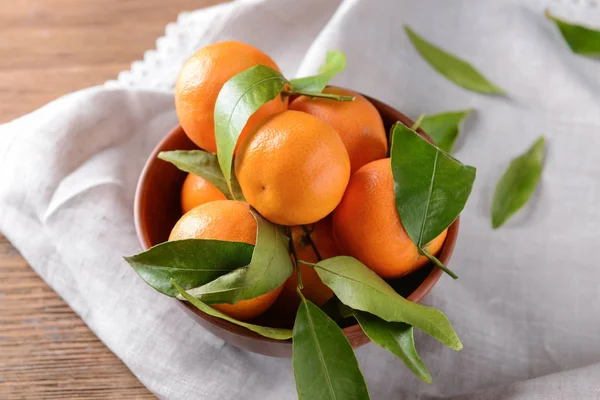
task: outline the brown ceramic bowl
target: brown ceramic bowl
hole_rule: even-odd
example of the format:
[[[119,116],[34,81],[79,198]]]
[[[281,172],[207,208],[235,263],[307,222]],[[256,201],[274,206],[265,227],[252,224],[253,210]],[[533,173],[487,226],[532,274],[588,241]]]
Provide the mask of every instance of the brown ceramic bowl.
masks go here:
[[[181,215],[180,210],[180,190],[186,174],[171,164],[157,158],[157,154],[162,151],[195,149],[196,147],[187,137],[181,127],[177,126],[160,142],[148,159],[138,183],[135,201],[135,220],[137,233],[141,244],[145,250],[155,245],[166,241],[172,228]],[[290,357],[292,352],[292,340],[280,341],[263,337],[242,327],[204,313],[185,302],[174,300],[181,304],[190,316],[206,329],[222,339],[240,348],[265,355],[279,357]],[[397,292],[414,302],[420,302],[440,278],[442,271],[430,264],[409,275],[392,283]],[[400,121],[410,127],[414,122],[400,112],[385,104],[366,96],[378,110],[382,117],[387,131],[395,122]],[[449,262],[458,235],[459,223],[458,218],[450,227],[445,242],[438,258],[445,264]],[[353,348],[358,348],[370,341],[358,324],[342,328]],[[278,315],[271,309],[256,321],[263,325],[276,327],[289,324],[289,316]],[[422,136],[431,141],[424,132],[418,131]]]

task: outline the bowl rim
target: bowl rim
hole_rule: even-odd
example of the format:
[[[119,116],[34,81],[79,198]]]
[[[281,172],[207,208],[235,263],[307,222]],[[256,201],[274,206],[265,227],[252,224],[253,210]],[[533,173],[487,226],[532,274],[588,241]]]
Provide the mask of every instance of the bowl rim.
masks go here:
[[[145,252],[152,246],[146,225],[146,220],[141,216],[144,200],[144,194],[150,171],[154,163],[158,161],[164,162],[156,157],[174,136],[184,133],[181,124],[177,124],[155,147],[148,158],[137,182],[134,203],[134,219],[137,237]],[[221,328],[236,336],[266,342],[290,345],[292,339],[280,340],[265,337],[243,327],[205,313],[184,301],[173,299],[181,305],[192,311],[201,318],[217,328]],[[441,269],[433,266],[432,270],[410,295],[405,298],[413,302],[418,303],[427,295],[440,279],[443,273]],[[439,259],[445,264],[449,261],[456,244],[460,223],[460,216],[448,227],[448,233],[440,251]],[[380,115],[384,114],[390,116],[408,126],[412,126],[414,121],[401,112],[385,103],[366,95],[361,94],[376,107]],[[347,338],[364,336],[367,344],[369,340],[358,323],[341,329]],[[420,128],[416,131],[432,144],[432,139]]]

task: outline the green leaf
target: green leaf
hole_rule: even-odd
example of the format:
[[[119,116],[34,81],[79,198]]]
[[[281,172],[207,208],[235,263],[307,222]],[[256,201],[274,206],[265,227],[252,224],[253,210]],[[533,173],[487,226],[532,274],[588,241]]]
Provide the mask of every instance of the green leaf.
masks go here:
[[[288,329],[267,327],[261,326],[240,321],[230,317],[227,315],[211,307],[189,294],[173,280],[172,284],[183,298],[200,310],[207,314],[230,322],[246,328],[263,336],[278,340],[286,340],[292,338],[292,330]]]
[[[402,224],[407,233],[415,245],[421,249],[446,229],[458,216],[464,207],[470,194],[476,173],[475,168],[463,164],[437,147],[428,142],[414,131],[400,123],[396,123],[392,129],[391,164],[394,181],[395,204]]]
[[[124,258],[143,280],[159,292],[171,296],[175,296],[177,292],[171,283],[171,279],[176,279],[186,289],[198,287],[249,263],[254,247],[248,243],[200,239],[186,239],[161,243],[140,254]]]
[[[389,322],[404,322],[427,333],[452,349],[458,350],[462,349],[462,344],[445,315],[436,309],[413,303],[399,295],[381,278],[366,266],[356,259],[346,256],[340,256],[321,261],[315,265],[315,269],[323,282],[332,289],[339,299],[346,305],[354,309],[371,313]]]
[[[492,224],[493,228],[497,228],[501,226],[529,200],[537,187],[542,172],[545,141],[544,136],[538,138],[534,144],[523,154],[512,160],[508,168],[496,186],[492,204]]]
[[[405,323],[395,322],[387,322],[371,314],[358,311],[355,311],[354,314],[366,335],[374,342],[392,353],[402,360],[409,369],[418,377],[426,383],[432,383],[432,378],[426,366],[420,358],[415,347],[413,327]]]
[[[571,50],[575,53],[587,56],[600,56],[600,31],[583,26],[570,23],[551,15],[547,9],[544,15],[548,18],[554,21]]]
[[[289,253],[288,238],[285,234],[282,227],[275,225],[264,219],[257,213],[253,211],[258,226],[256,243],[251,261],[248,265],[221,276],[213,281],[203,286],[187,291],[192,295],[208,303],[226,303],[233,304],[241,300],[251,299],[269,292],[277,288],[284,283],[293,271],[293,264]]]
[[[200,150],[191,150],[187,151],[178,150],[174,151],[163,151],[158,154],[158,158],[173,164],[180,170],[203,177],[214,185],[229,199],[245,200],[238,182],[233,172],[231,178],[231,193],[219,165],[218,160],[216,155]]]
[[[405,31],[416,49],[431,66],[447,78],[463,88],[480,93],[491,94],[505,94],[505,90],[495,85],[488,80],[469,63],[451,54],[427,41],[413,31],[410,27],[405,25]]]
[[[297,95],[306,96],[312,99],[319,98],[323,98],[343,102],[355,101],[355,96],[338,95],[334,94],[325,93],[321,93],[305,92],[296,90],[292,90],[291,93]]]
[[[368,389],[352,348],[350,344],[337,324],[315,305],[303,297],[296,316],[293,332],[293,356],[292,360],[298,395],[299,400],[356,400],[369,399]]]
[[[289,80],[293,90],[309,93],[321,93],[323,90],[334,76],[345,69],[346,63],[346,56],[340,51],[328,51],[327,53],[325,62],[320,67],[317,75]]]
[[[456,141],[460,133],[460,126],[465,118],[470,114],[471,110],[466,110],[462,111],[454,111],[424,116],[419,126],[429,135],[439,148],[448,153],[452,152]]]
[[[344,320],[348,318],[353,318],[352,309],[346,306],[335,296],[333,296],[323,304],[320,308],[330,318],[336,322],[340,326],[344,326]]]
[[[261,106],[277,97],[287,81],[281,73],[263,65],[256,65],[237,74],[226,82],[219,93],[216,101],[214,114],[215,126],[215,134],[218,160],[227,184],[231,186],[232,166],[233,154],[239,137],[248,120]]]

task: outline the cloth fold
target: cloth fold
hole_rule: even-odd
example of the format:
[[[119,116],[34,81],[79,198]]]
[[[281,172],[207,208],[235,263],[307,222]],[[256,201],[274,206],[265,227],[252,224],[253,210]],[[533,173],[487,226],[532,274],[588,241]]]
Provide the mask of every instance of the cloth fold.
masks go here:
[[[600,147],[600,87],[598,62],[571,54],[553,24],[542,16],[545,6],[572,19],[598,24],[600,13],[594,2],[530,1],[504,0],[493,2],[424,0],[417,2],[351,0],[333,1],[254,0],[231,3],[181,15],[143,60],[112,82],[65,96],[28,115],[0,127],[0,229],[33,267],[149,389],[163,399],[296,399],[290,361],[264,357],[239,350],[214,337],[188,318],[173,300],[159,294],[144,283],[120,257],[140,252],[133,225],[133,197],[140,170],[154,146],[176,123],[171,90],[180,65],[195,49],[214,41],[236,39],[255,45],[271,55],[287,76],[314,74],[328,49],[344,50],[349,66],[332,83],[358,90],[392,105],[410,116],[469,108],[475,109],[457,145],[456,157],[479,168],[473,194],[462,216],[461,231],[451,266],[461,277],[457,282],[444,277],[424,302],[446,312],[466,347],[458,353],[419,333],[416,344],[435,381],[425,386],[392,355],[372,343],[356,351],[373,399],[406,398],[507,399],[600,398],[600,288],[600,271],[595,264],[600,218],[600,167],[595,150]],[[498,231],[491,230],[489,212],[494,186],[511,158],[521,153],[542,133],[549,141],[541,186],[525,209]],[[486,96],[465,91],[439,76],[414,50],[402,30],[407,23],[427,39],[468,60],[509,93],[507,98]]]

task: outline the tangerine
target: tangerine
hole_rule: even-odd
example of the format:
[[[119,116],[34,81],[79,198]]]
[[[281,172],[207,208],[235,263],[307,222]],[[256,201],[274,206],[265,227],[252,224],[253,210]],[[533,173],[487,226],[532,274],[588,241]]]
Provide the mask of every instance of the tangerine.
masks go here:
[[[235,75],[251,67],[261,64],[279,71],[278,67],[273,60],[257,48],[244,43],[233,41],[226,41],[212,44],[200,49],[188,59],[182,68],[177,78],[175,86],[175,103],[177,115],[180,123],[187,136],[199,147],[213,153],[217,152],[214,130],[214,108],[219,93],[224,84]],[[240,140],[247,135],[258,122],[271,115],[287,109],[288,98],[279,97],[266,103],[254,113],[248,121],[240,136]]]
[[[257,223],[247,203],[230,200],[217,200],[197,206],[182,216],[174,227],[168,241],[194,238],[201,239],[210,239],[239,242],[243,242],[254,245],[256,243]],[[276,300],[283,288],[282,284],[281,286],[267,293],[252,299],[242,300],[234,304],[211,304],[212,307],[232,317],[242,321],[252,319],[265,312]]]
[[[309,226],[296,226],[292,227],[292,237],[294,246],[298,259],[304,261],[311,263],[317,263],[321,259],[325,259],[341,255],[333,238],[331,217],[328,217]],[[321,281],[314,267],[299,263],[303,286],[302,292],[305,297],[317,305],[321,306],[334,295],[333,291]],[[297,273],[295,270],[286,282],[281,296],[298,305],[300,301],[300,299],[296,291],[297,285]]]
[[[342,197],[350,176],[350,159],[341,139],[333,127],[318,118],[306,113],[288,110],[267,119],[257,127],[256,131],[240,143],[235,161],[235,172],[245,198],[264,217],[274,223],[287,226],[310,224],[322,219],[335,209]]]
[[[428,262],[427,256],[421,255],[404,229],[396,210],[394,192],[394,184],[390,159],[386,158],[369,163],[358,170],[351,178],[341,203],[333,213],[333,229],[336,242],[341,251],[358,259],[383,278],[396,278],[414,271]],[[431,254],[436,255],[442,247],[447,234],[447,229],[424,247]]]
[[[184,214],[196,207],[205,203],[218,200],[227,200],[226,196],[214,185],[211,182],[204,178],[194,174],[188,173],[187,177],[186,177],[182,186],[180,199],[182,211]]]
[[[314,115],[333,126],[340,136],[349,154],[352,174],[364,165],[372,161],[385,158],[388,150],[388,143],[385,128],[381,116],[375,107],[363,96],[347,89],[332,87],[326,87],[324,93],[355,97],[354,101],[344,102],[321,98],[310,98],[302,95],[290,103],[290,109],[304,112]]]

